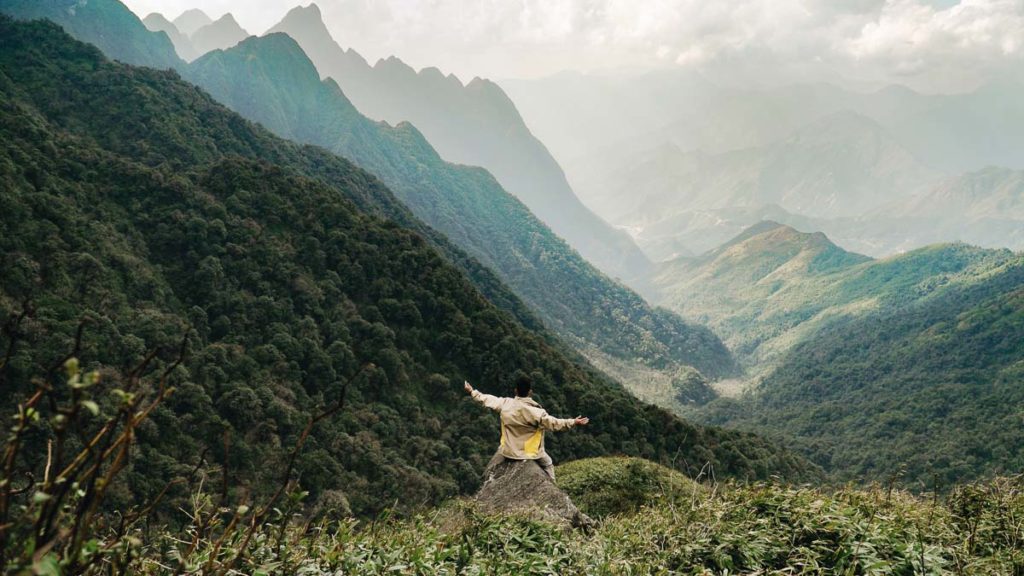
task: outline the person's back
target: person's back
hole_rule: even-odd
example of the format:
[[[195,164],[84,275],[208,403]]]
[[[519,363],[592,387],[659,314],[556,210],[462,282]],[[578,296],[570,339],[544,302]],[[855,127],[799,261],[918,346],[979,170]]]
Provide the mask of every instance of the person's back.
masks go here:
[[[562,419],[551,417],[532,397],[532,383],[528,377],[520,377],[516,383],[516,396],[512,398],[503,398],[481,393],[466,382],[465,388],[473,398],[487,407],[501,413],[501,436],[499,448],[494,458],[501,458],[517,460],[536,460],[552,480],[554,480],[553,462],[546,452],[544,445],[544,432],[565,430],[578,425],[586,425],[590,420],[586,418]]]

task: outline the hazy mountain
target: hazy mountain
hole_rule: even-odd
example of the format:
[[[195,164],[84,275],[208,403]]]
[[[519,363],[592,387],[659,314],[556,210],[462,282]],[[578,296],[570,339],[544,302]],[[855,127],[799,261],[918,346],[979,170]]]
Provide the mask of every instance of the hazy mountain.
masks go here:
[[[117,0],[93,0],[86,2],[79,0],[0,0],[0,11],[20,19],[48,19],[60,25],[69,33],[77,38],[87,38],[111,58],[130,64],[149,66],[162,69],[179,67],[184,64],[177,55],[170,39],[163,33],[150,31],[140,23],[135,14]]]
[[[648,306],[638,295],[605,277],[565,244],[482,169],[445,163],[413,125],[404,122],[393,128],[367,119],[355,109],[332,79],[321,81],[317,71],[296,42],[284,33],[249,39],[232,49],[208,54],[192,64],[186,75],[242,114],[293,140],[321,145],[347,157],[380,177],[415,213],[493,269],[556,330],[587,355],[604,355],[674,373],[682,365],[694,366],[707,376],[716,377],[735,372],[727,350],[708,329],[684,324],[675,315]]]
[[[230,48],[250,36],[247,32],[239,25],[231,14],[227,13],[217,20],[200,28],[190,35],[190,39],[198,56],[214,50]]]
[[[186,36],[190,36],[200,29],[213,23],[213,20],[201,10],[197,8],[193,8],[185,11],[180,15],[174,19],[173,23],[180,32]]]
[[[713,154],[700,151],[685,151],[670,143],[636,156],[604,155],[595,159],[588,176],[580,178],[579,187],[588,190],[593,207],[617,224],[631,230],[641,246],[659,260],[680,252],[699,252],[709,247],[709,241],[721,240],[722,218],[701,221],[699,215],[731,210],[735,218],[741,210],[754,219],[776,206],[785,213],[817,220],[858,216],[878,206],[906,198],[936,178],[874,121],[853,112],[840,112],[822,118],[769,145]],[[695,237],[700,244],[689,247],[674,235]],[[740,223],[745,226],[757,220]]]
[[[173,44],[178,56],[187,61],[195,59],[198,55],[188,36],[180,32],[174,24],[158,13],[151,13],[142,21],[148,29],[155,32],[164,32],[170,39]]]
[[[629,230],[648,255],[657,260],[706,250],[740,228],[758,222],[762,210],[769,217],[827,232],[842,247],[874,255],[888,255],[937,241],[967,240],[989,246],[1020,247],[1014,223],[996,212],[953,223],[961,211],[952,208],[943,215],[942,224],[931,231],[922,221],[890,220],[874,205],[870,213],[798,208],[794,203],[774,202],[794,219],[765,206],[752,206],[742,197],[739,204],[674,212],[658,198],[645,198],[649,212],[660,214],[657,223],[627,216],[623,211],[636,204],[636,186],[674,191],[707,187],[704,171],[723,173],[711,186],[758,182],[750,174],[758,167],[739,160],[731,167],[713,165],[724,157],[743,158],[743,153],[778,146],[778,154],[790,152],[784,144],[791,134],[803,132],[839,142],[847,130],[830,124],[836,118],[857,116],[872,120],[896,155],[879,155],[880,166],[866,167],[846,162],[844,150],[835,147],[836,156],[805,157],[821,165],[803,166],[792,158],[763,156],[784,171],[792,167],[818,176],[828,208],[828,190],[853,184],[844,197],[884,201],[883,191],[897,187],[905,197],[924,193],[913,185],[921,171],[934,176],[927,183],[996,165],[1024,169],[1024,150],[1017,135],[1024,131],[1024,107],[1020,81],[1010,76],[965,94],[928,95],[897,86],[863,93],[826,84],[800,84],[761,89],[738,88],[717,83],[694,73],[667,71],[629,76],[594,76],[565,74],[541,80],[503,82],[534,131],[547,142],[566,169],[570,181],[584,203],[612,223]],[[865,174],[862,188],[841,177],[846,170],[880,170],[876,175]],[[850,152],[861,161],[870,141],[866,130]],[[917,165],[904,178],[896,177],[899,166]],[[976,221],[991,223],[989,234]],[[808,177],[805,184],[818,188],[819,183]]]
[[[167,482],[209,466],[228,467],[249,498],[269,493],[279,484],[281,466],[310,416],[340,396],[343,382],[354,377],[343,412],[316,425],[295,471],[313,501],[331,491],[360,516],[437,501],[474,488],[495,440],[492,416],[467,406],[460,380],[468,378],[487,391],[501,393],[516,369],[534,374],[545,406],[561,413],[585,407],[594,418],[592,432],[550,439],[550,449],[562,459],[611,452],[642,454],[669,462],[711,462],[719,473],[751,478],[777,473],[796,478],[813,472],[803,461],[750,435],[692,426],[636,399],[597,372],[577,364],[555,339],[528,329],[484,298],[467,278],[415,230],[356,208],[368,200],[416,223],[377,179],[324,150],[283,141],[236,115],[172,73],[110,63],[95,48],[78,43],[49,22],[17,23],[0,15],[2,117],[0,243],[0,315],[7,318],[32,302],[31,324],[14,347],[11,331],[3,331],[4,349],[17,352],[3,367],[5,410],[36,385],[32,378],[64,354],[82,317],[90,319],[77,353],[85,366],[116,370],[158,346],[176,350],[182,334],[189,335],[187,358],[169,376],[176,391],[132,441],[140,463],[112,496],[115,506],[152,498]],[[154,520],[188,503],[191,487],[171,484]],[[174,360],[163,352],[153,358],[151,368],[162,370]],[[46,433],[24,438],[38,455]],[[120,383],[103,381],[96,397]]]
[[[477,77],[465,85],[454,75],[445,75],[435,68],[426,68],[417,72],[395,57],[380,60],[372,67],[353,49],[343,50],[329,34],[316,4],[292,9],[269,33],[283,32],[293,37],[308,55],[324,78],[333,78],[360,112],[371,118],[386,121],[393,125],[407,120],[417,127],[445,160],[461,164],[482,166],[492,173],[502,186],[521,200],[543,221],[593,263],[608,273],[629,280],[642,276],[649,270],[647,260],[625,233],[615,230],[582,205],[570,187],[559,165],[526,126],[514,105],[498,85]]]

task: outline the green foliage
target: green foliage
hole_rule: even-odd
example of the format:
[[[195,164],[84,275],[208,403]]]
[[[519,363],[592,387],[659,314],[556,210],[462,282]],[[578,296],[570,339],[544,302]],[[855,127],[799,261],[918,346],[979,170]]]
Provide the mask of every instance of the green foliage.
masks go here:
[[[264,496],[281,480],[288,447],[300,438],[311,414],[336,400],[345,382],[351,380],[346,411],[316,424],[294,466],[311,507],[346,504],[354,515],[370,515],[397,503],[402,512],[472,490],[497,440],[497,421],[466,398],[460,384],[465,377],[491,393],[503,393],[514,370],[533,374],[538,397],[553,414],[588,413],[593,423],[584,431],[552,437],[548,447],[555,458],[575,458],[617,452],[696,466],[710,462],[720,473],[755,479],[778,473],[798,477],[817,474],[807,463],[751,435],[696,427],[638,401],[604,376],[575,362],[548,334],[531,330],[492,303],[419,233],[421,229],[378,182],[352,165],[321,152],[284,143],[225,110],[172,74],[105,62],[95,49],[73,41],[48,22],[22,24],[0,17],[5,48],[0,54],[0,217],[0,315],[6,326],[1,338],[3,402],[9,409],[55,359],[66,355],[81,318],[87,320],[78,355],[100,370],[132,365],[150,349],[173,349],[188,334],[187,360],[170,376],[178,392],[137,429],[137,458],[108,502],[116,508],[151,498],[172,480],[198,474],[231,497],[236,490]],[[31,437],[30,467],[39,478],[45,456],[45,430]],[[188,491],[177,485],[166,494],[164,510],[188,509]]]
[[[634,513],[643,507],[689,504],[692,499],[707,497],[701,486],[681,473],[641,458],[617,457],[601,457],[577,460],[559,466],[556,475],[558,486],[568,494],[576,505],[585,513],[594,517],[601,518],[614,514]]]
[[[184,63],[178,56],[169,38],[163,33],[150,32],[127,7],[117,0],[91,0],[84,2],[77,0],[0,0],[0,11],[21,19],[48,19],[60,25],[73,36],[88,38],[110,58],[131,64],[149,66],[162,69],[182,67]]]
[[[486,170],[444,162],[417,129],[407,122],[391,127],[362,117],[331,79],[321,83],[319,74],[294,40],[281,33],[250,39],[229,50],[211,53],[193,63],[184,75],[243,116],[264,125],[281,136],[321,146],[346,157],[383,180],[414,213],[494,271],[543,317],[547,324],[579,349],[593,346],[615,357],[670,371],[684,365],[693,366],[712,379],[738,372],[729,351],[708,328],[686,323],[667,310],[650,307],[639,295],[603,275],[541,222],[521,202],[505,191]]]

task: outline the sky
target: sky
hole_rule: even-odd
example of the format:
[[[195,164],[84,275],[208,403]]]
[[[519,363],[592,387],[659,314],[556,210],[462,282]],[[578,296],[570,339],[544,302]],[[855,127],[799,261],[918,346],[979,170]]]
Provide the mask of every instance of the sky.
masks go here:
[[[434,66],[467,80],[477,75],[494,79],[542,77],[568,70],[590,73],[617,73],[669,68],[712,72],[746,82],[837,80],[868,85],[896,83],[929,92],[954,92],[967,90],[996,77],[1024,74],[1024,0],[316,0],[334,37],[344,48],[353,48],[371,61],[394,54],[416,68]],[[289,8],[311,0],[122,0],[141,17],[155,10],[172,19],[188,8],[199,7],[214,19],[230,11],[250,33],[260,34],[280,20]]]

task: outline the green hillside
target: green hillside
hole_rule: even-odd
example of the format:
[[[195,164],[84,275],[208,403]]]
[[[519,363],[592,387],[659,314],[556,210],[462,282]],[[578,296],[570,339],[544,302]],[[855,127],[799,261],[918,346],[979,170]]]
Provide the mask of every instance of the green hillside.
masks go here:
[[[619,359],[671,371],[686,364],[713,378],[734,374],[737,370],[726,348],[706,328],[686,324],[670,312],[649,307],[640,296],[603,275],[535,218],[523,204],[503,190],[489,173],[481,169],[445,163],[412,124],[404,123],[394,128],[372,122],[359,114],[332,80],[321,82],[317,71],[293,39],[280,33],[249,39],[230,50],[208,54],[191,65],[186,76],[247,118],[260,122],[282,136],[322,146],[340,154],[380,177],[417,215],[495,271],[558,332],[580,349],[593,348]]]
[[[149,66],[162,69],[183,67],[184,62],[179,58],[169,37],[164,32],[153,32],[138,24],[138,18],[118,0],[0,0],[0,11],[20,19],[49,19],[60,24],[68,33],[77,38],[86,38],[112,59],[135,65]]]
[[[555,414],[586,412],[594,421],[588,429],[551,438],[550,449],[557,460],[617,452],[695,467],[710,461],[719,474],[758,479],[774,474],[797,478],[817,474],[804,461],[751,435],[692,426],[662,410],[642,404],[604,376],[576,362],[551,336],[529,329],[485,298],[464,275],[401,218],[410,218],[374,178],[340,158],[282,141],[230,112],[172,73],[107,62],[97,49],[73,40],[50,23],[17,23],[0,16],[5,48],[0,54],[0,195],[1,317],[5,323],[0,349],[9,353],[0,372],[8,412],[55,361],[71,351],[76,326],[86,321],[79,358],[106,375],[96,392],[100,410],[110,410],[111,390],[124,385],[121,371],[158,346],[155,370],[168,365],[184,334],[188,336],[186,361],[170,375],[176,392],[139,431],[138,454],[113,504],[143,501],[171,479],[203,471],[215,485],[262,493],[282,468],[282,458],[316,408],[334,401],[344,381],[354,378],[343,414],[316,426],[295,469],[312,500],[340,495],[355,514],[367,514],[395,504],[412,508],[473,489],[497,439],[496,421],[465,398],[460,387],[463,377],[500,394],[518,369],[535,375],[539,399]],[[183,504],[187,488],[178,486],[168,497],[168,508]],[[44,456],[47,424],[31,439]],[[43,455],[31,464],[40,478]],[[380,217],[390,208],[396,219]]]
[[[640,296],[599,272],[540,221],[483,169],[445,163],[415,127],[405,123],[393,128],[362,117],[332,80],[322,82],[316,69],[295,41],[280,33],[250,39],[227,51],[211,53],[187,66],[179,65],[182,74],[244,117],[260,123],[279,135],[299,142],[318,145],[343,156],[381,179],[415,214],[494,272],[553,329],[588,357],[616,362],[643,370],[658,370],[668,377],[688,367],[694,367],[710,379],[736,374],[738,369],[727,348],[707,328],[687,324],[674,314],[648,305]],[[117,0],[103,0],[87,13],[59,9],[63,0],[40,0],[28,14],[52,18],[82,41],[91,42],[114,35],[161,39],[160,47],[171,41],[152,33]],[[150,46],[133,54],[131,62],[165,68],[164,60],[147,61]],[[24,17],[25,11],[17,0],[0,0],[0,10]],[[711,394],[705,385],[698,387],[694,400]]]
[[[892,476],[917,487],[949,487],[951,483],[1024,471],[1024,305],[1024,257],[1016,255],[968,280],[942,282],[941,274],[902,288],[898,307],[834,321],[795,346],[749,397],[712,404],[704,415],[707,421],[789,438],[788,445],[803,452],[841,479],[883,481]],[[892,272],[890,262],[871,275],[878,280]]]
[[[803,233],[783,225],[767,221],[752,227],[726,244],[699,257],[678,259],[663,265],[654,283],[662,293],[662,303],[692,321],[708,324],[719,333],[744,364],[757,373],[768,372],[785,352],[837,318],[856,317],[870,313],[898,310],[948,284],[971,283],[1014,258],[1009,251],[984,250],[960,244],[932,246],[887,259],[875,260],[841,250],[820,233]]]
[[[704,408],[683,410],[702,421],[755,431],[775,437],[807,455],[841,480],[882,481],[893,476],[921,488],[1024,470],[1024,437],[1019,433],[1024,417],[1024,299],[1024,258],[1007,250],[987,250],[960,244],[931,246],[883,260],[872,260],[840,250],[819,233],[808,234],[766,221],[700,258],[678,260],[665,266],[658,281],[670,296],[666,303],[693,321],[705,322],[716,328],[750,368],[749,392],[737,399],[715,401]]]

